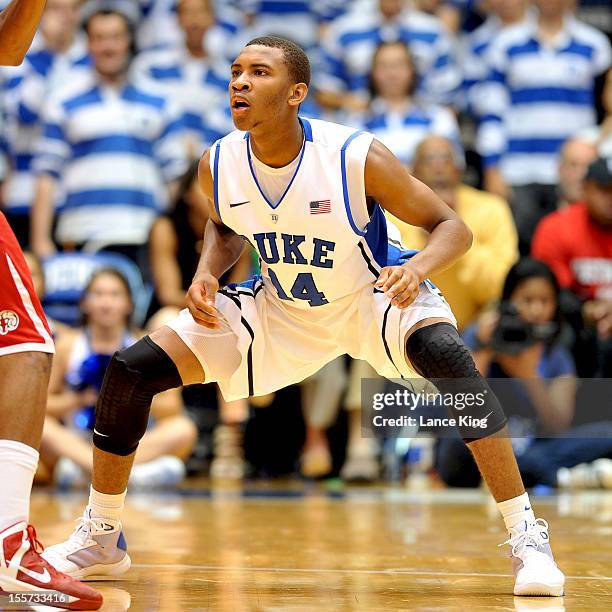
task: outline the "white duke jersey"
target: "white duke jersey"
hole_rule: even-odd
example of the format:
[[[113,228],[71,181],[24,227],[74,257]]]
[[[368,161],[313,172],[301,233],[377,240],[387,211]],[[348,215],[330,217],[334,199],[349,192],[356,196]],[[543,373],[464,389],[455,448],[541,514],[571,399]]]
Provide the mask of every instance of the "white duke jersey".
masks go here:
[[[386,217],[377,203],[370,215],[366,202],[364,171],[367,154],[373,138],[372,134],[326,121],[300,118],[304,133],[304,143],[295,172],[280,200],[276,202],[269,201],[257,181],[253,167],[248,132],[233,131],[212,146],[210,162],[214,186],[214,202],[217,213],[224,224],[247,239],[259,254],[264,287],[284,301],[285,305],[305,309],[322,306],[359,291],[376,280],[381,267],[402,263],[415,252],[402,250],[402,244],[388,238]]]

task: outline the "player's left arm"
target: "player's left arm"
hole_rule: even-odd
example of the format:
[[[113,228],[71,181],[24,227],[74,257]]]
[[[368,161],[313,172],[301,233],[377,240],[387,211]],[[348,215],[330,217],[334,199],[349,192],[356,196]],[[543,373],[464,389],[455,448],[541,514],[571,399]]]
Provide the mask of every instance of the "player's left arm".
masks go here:
[[[426,246],[403,265],[383,267],[376,284],[382,288],[396,306],[404,308],[410,305],[417,297],[420,283],[429,276],[447,268],[468,251],[472,243],[472,233],[463,221],[429,188],[411,175],[393,154],[380,141],[374,140],[368,152],[365,168],[365,188],[367,197],[374,200],[399,219],[409,224],[421,227],[431,234]]]
[[[0,65],[7,65],[16,66],[21,64],[31,43],[37,28],[47,0],[13,0],[0,15]]]

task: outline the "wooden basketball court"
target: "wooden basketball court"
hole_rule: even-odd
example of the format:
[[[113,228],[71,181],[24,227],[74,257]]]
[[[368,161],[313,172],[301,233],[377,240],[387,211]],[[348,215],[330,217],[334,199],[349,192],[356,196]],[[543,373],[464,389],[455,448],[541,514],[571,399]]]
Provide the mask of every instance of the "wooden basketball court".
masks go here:
[[[535,498],[536,515],[548,520],[557,561],[568,577],[565,598],[514,598],[506,547],[496,548],[506,537],[495,507],[486,492],[447,490],[413,491],[400,487],[336,488],[292,482],[208,488],[207,482],[197,483],[181,493],[129,495],[124,523],[133,569],[121,580],[94,583],[105,596],[104,610],[168,611],[213,610],[232,612],[302,610],[386,610],[528,610],[575,611],[612,610],[612,493],[581,493]],[[31,517],[44,544],[62,541],[72,529],[87,500],[84,494],[58,494],[37,490],[33,496]]]

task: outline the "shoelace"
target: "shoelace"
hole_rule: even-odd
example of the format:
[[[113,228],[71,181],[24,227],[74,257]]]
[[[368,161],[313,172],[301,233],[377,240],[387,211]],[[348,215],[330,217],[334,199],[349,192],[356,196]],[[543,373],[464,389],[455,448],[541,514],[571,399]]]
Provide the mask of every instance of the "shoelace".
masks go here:
[[[92,518],[84,514],[84,515],[74,520],[78,523],[77,527],[73,533],[74,538],[82,545],[85,544],[91,533],[92,529],[100,530],[104,530],[104,521],[96,518]]]
[[[531,524],[528,523],[525,530],[521,531],[514,529],[510,529],[510,538],[497,546],[501,547],[507,544],[512,545],[512,556],[522,557],[527,546],[531,546],[536,548],[548,542],[548,538],[542,537],[542,532],[547,533],[548,529],[548,524],[546,520],[539,518]]]
[[[27,531],[28,539],[30,540],[32,548],[35,552],[40,554],[44,549],[43,544],[38,540],[37,535],[35,529],[32,525],[27,525]]]

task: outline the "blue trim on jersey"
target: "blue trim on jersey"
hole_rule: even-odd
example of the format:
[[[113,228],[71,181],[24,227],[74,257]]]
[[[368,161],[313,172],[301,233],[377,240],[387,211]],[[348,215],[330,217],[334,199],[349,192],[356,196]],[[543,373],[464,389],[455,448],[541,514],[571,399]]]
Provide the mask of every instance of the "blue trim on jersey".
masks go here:
[[[263,191],[257,180],[253,167],[250,148],[250,140],[248,132],[245,136],[247,149],[247,157],[251,174],[254,181],[264,201],[274,210],[281,204],[292,185],[300,169],[306,148],[306,128],[300,119],[304,129],[304,141],[297,166],[291,179],[285,190],[276,204],[272,204]],[[310,139],[312,139],[312,134],[310,134]]]
[[[313,142],[312,129],[310,122],[307,119],[299,117],[298,117],[303,129],[305,141],[306,141]]]
[[[213,147],[216,145],[216,152],[213,165],[213,195],[215,210],[220,220],[221,218],[218,195],[218,173],[221,141],[217,141]]]
[[[341,147],[341,173],[343,192],[343,197],[348,220],[351,227],[356,234],[360,236],[365,236],[367,232],[359,230],[355,223],[351,212],[346,173],[346,151],[351,142],[360,134],[365,133],[361,130],[357,130],[351,134]]]
[[[391,266],[396,265],[401,265],[405,263],[414,255],[420,251],[413,249],[410,250],[399,248],[389,240],[387,248],[387,265]]]
[[[393,265],[388,263],[388,241],[386,220],[382,209],[378,203],[376,203],[373,210],[370,220],[365,229],[365,240],[376,262],[379,266],[384,267],[388,265]]]

